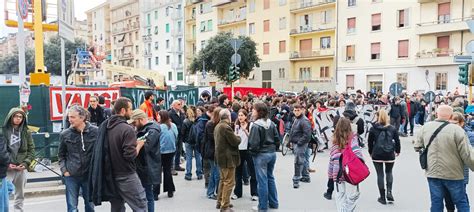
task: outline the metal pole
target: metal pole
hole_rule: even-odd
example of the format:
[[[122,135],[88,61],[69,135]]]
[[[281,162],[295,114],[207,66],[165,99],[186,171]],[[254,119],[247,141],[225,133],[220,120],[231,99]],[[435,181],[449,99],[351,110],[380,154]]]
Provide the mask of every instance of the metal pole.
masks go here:
[[[66,92],[65,88],[66,80],[65,61],[65,43],[63,38],[60,38],[61,44],[61,76],[62,92],[61,99],[63,111],[62,128],[65,129],[66,123],[67,110],[66,101]]]
[[[24,23],[22,17],[21,17],[18,12],[18,28],[17,41],[18,49],[19,69],[19,84],[20,84],[19,88],[21,91],[21,89],[24,84],[26,80],[26,74],[25,53],[25,41],[24,43],[25,38],[24,33],[25,33],[24,28]],[[24,103],[20,100],[20,104],[22,107]]]

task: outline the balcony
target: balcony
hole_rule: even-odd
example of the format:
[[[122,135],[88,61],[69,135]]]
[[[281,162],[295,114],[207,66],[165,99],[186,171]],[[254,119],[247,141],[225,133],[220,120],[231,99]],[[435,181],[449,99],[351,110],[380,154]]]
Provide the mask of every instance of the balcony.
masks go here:
[[[204,0],[187,0],[186,2],[186,6],[196,4],[201,2]]]
[[[114,28],[112,32],[113,35],[120,34],[122,34],[127,33],[131,31],[137,30],[139,29],[139,25],[138,23],[134,23],[130,26],[131,25],[127,25],[127,27],[119,28]]]
[[[177,63],[173,63],[172,65],[171,63],[171,68],[174,70],[178,70],[183,69],[183,64],[181,63],[182,64]]]
[[[186,23],[191,24],[191,23],[195,23],[196,19],[196,15],[194,14],[192,14],[190,18],[189,16],[186,20]]]
[[[150,51],[144,51],[143,53],[144,57],[152,57],[152,52]]]
[[[468,17],[456,19],[452,19],[448,16],[441,16],[440,15],[439,20],[431,22],[419,23],[417,25],[416,30],[416,34],[418,35],[437,34],[435,33],[451,32],[456,31],[469,30],[469,28],[466,22],[464,21],[471,20],[471,17]]]
[[[292,83],[329,83],[333,81],[333,78],[327,77],[329,78],[324,78],[316,77],[318,78],[304,79],[290,79],[289,82]]]
[[[143,42],[147,43],[148,42],[152,42],[152,38],[151,34],[147,35],[144,35],[142,36]]]
[[[219,20],[218,27],[224,27],[233,26],[239,24],[245,24],[246,19],[247,19],[245,14],[241,15],[240,14],[228,19],[225,19]]]
[[[128,60],[133,59],[134,56],[130,53],[125,53],[123,54],[118,56],[118,59],[121,60]]]
[[[186,41],[189,42],[195,42],[196,40],[196,35],[192,33],[187,33],[185,36]]]
[[[415,59],[417,67],[418,66],[433,66],[446,65],[450,65],[455,64],[454,61],[454,56],[458,55],[462,55],[462,53],[460,52],[456,52],[455,53],[453,49],[445,49],[435,48],[437,49],[429,50],[423,50],[417,53]]]
[[[292,29],[290,32],[290,36],[305,35],[313,34],[314,33],[318,33],[322,32],[331,31],[335,30],[335,23],[331,22],[333,23],[316,24],[310,25],[304,25],[298,26],[300,27],[296,29]]]
[[[334,57],[334,49],[313,49],[315,50],[305,51],[295,51],[290,53],[290,57],[288,58],[292,61],[307,60],[321,59],[325,59]]]
[[[335,6],[335,0],[298,0],[298,1],[291,4],[290,7],[290,11],[293,13],[305,12],[309,10],[311,10],[317,8],[332,6]]]

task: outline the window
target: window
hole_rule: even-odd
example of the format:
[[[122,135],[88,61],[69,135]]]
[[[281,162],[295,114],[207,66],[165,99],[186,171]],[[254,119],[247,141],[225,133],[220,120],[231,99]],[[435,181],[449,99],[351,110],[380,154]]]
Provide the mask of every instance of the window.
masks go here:
[[[330,49],[331,47],[331,37],[321,37],[320,39],[321,49]]]
[[[138,30],[137,32],[136,30],[135,35],[135,39],[138,40],[139,40]],[[131,36],[131,34],[128,35]]]
[[[371,43],[371,59],[373,60],[380,59],[380,42],[376,42],[378,43]]]
[[[270,50],[270,45],[267,41],[267,43],[263,43],[263,53],[264,55],[268,55]]]
[[[148,69],[152,70],[151,69],[151,58],[148,58]]]
[[[449,52],[450,42],[450,36],[439,36],[441,37],[437,37],[437,48],[435,53],[437,53],[437,56],[448,56]]]
[[[262,88],[271,88],[271,70],[263,70],[262,73]]]
[[[282,6],[286,4],[286,0],[279,0],[279,6]]]
[[[159,57],[155,57],[155,65],[159,65]]]
[[[281,30],[286,29],[286,17],[281,17],[279,20],[279,29]]]
[[[264,20],[264,32],[269,32],[270,30],[270,20]]]
[[[405,9],[401,10],[398,10],[397,13],[397,27],[399,27],[400,28],[409,26],[409,9]]]
[[[265,9],[269,9],[270,7],[270,0],[263,0],[263,7],[264,11]]]
[[[249,12],[251,13],[255,12],[255,1],[257,0],[250,0],[249,7]]]
[[[182,25],[181,21],[178,21],[177,24],[177,28],[179,29],[177,29],[180,34],[182,31]]]
[[[201,21],[200,27],[201,25],[200,30],[201,32],[205,32],[206,30],[206,21]]]
[[[168,72],[168,80],[171,81],[173,80],[173,73],[172,72]]]
[[[147,15],[147,26],[150,26],[151,24],[151,15],[149,12]]]
[[[436,90],[446,90],[447,88],[447,73],[436,73]]]
[[[299,79],[302,80],[310,80],[312,79],[311,68],[309,67],[303,67],[299,69]]]
[[[329,66],[324,66],[326,67],[320,67],[320,78],[329,78]]]
[[[255,34],[255,23],[249,23],[249,34]]]
[[[441,23],[449,23],[450,21],[450,2],[448,2],[444,3],[438,4],[438,22]]]
[[[158,11],[154,11],[154,17],[156,21],[158,18]]]
[[[98,30],[96,28],[96,24],[94,24],[94,30]]]
[[[178,64],[180,64],[181,66],[182,62],[182,56],[180,53],[178,56]]]
[[[168,22],[165,26],[165,32],[168,33],[170,32],[170,25]]]
[[[408,73],[397,73],[397,82],[399,82],[402,86],[403,90],[406,90],[407,88],[407,79]]]
[[[204,40],[202,40],[201,43],[201,49],[204,49],[206,45],[206,41]]]
[[[155,26],[154,33],[156,36],[158,34],[159,30],[158,31],[158,26]]]
[[[169,16],[169,8],[171,7],[166,7],[165,10],[165,15],[168,16]]]
[[[138,45],[134,46],[136,47],[136,54],[139,54],[139,46]]]
[[[184,77],[183,72],[177,72],[177,80],[179,81],[183,81]]]
[[[212,2],[206,2],[208,3],[204,3],[200,4],[200,14],[208,13],[212,11]]]
[[[284,68],[280,68],[279,71],[279,78],[283,79],[284,77],[285,79],[285,69]]]
[[[283,41],[279,41],[279,53],[283,53],[286,52],[286,42],[284,39]]]
[[[353,90],[354,88],[354,75],[346,75],[346,90]]]
[[[346,61],[354,61],[355,59],[355,45],[350,45],[346,46]]]
[[[182,51],[182,38],[178,38],[178,50],[181,51]]]
[[[372,14],[372,27],[371,29],[372,31],[376,31],[381,30],[381,14],[379,13],[377,14]]]
[[[148,28],[147,31],[147,35],[151,35],[151,28]]]
[[[408,40],[399,40],[398,43],[398,58],[408,58],[409,51],[408,48],[408,44],[409,44]]]
[[[170,40],[166,40],[166,49],[169,49],[170,47]]]
[[[213,29],[213,23],[212,19],[210,20],[208,20],[207,23],[207,31],[212,31]]]
[[[321,14],[321,23],[324,24],[331,23],[332,21],[332,11],[330,10],[326,10],[328,11],[322,11]]]
[[[135,61],[135,68],[138,68],[139,66],[139,60],[137,58]]]
[[[170,57],[168,54],[166,57],[166,64],[169,65],[170,63]]]
[[[356,0],[348,0],[348,7],[356,6]]]
[[[356,18],[354,17],[352,18],[348,18],[347,21],[347,32],[350,33],[354,33],[356,30]]]

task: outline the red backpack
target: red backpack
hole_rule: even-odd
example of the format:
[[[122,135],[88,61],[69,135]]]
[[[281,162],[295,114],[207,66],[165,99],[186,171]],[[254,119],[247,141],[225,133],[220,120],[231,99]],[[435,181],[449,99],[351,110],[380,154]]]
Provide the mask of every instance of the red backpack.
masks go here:
[[[338,183],[342,177],[347,182],[353,185],[357,185],[361,182],[365,180],[370,174],[369,168],[368,168],[363,159],[358,157],[352,150],[352,141],[354,137],[351,137],[346,147],[342,152],[339,161],[339,171],[337,177]]]

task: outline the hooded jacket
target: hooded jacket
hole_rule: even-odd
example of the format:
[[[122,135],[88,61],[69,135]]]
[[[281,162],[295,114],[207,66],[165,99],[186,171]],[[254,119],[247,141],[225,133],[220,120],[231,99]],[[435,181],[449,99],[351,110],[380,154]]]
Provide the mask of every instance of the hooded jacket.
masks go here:
[[[291,143],[296,144],[301,147],[302,146],[306,145],[310,142],[312,130],[311,125],[307,117],[302,114],[298,118],[297,116],[291,128],[290,135],[290,141]]]
[[[144,146],[140,151],[136,160],[137,168],[137,173],[143,185],[154,185],[161,184],[161,174],[162,168],[160,148],[160,138],[161,130],[160,126],[153,122],[149,122],[140,129],[137,134],[138,139],[145,135],[145,142]]]
[[[116,176],[122,176],[131,174],[136,173],[136,167],[135,160],[137,156],[136,145],[137,147],[137,138],[135,132],[131,126],[127,122],[125,117],[117,115],[113,115],[109,120],[107,126],[108,140],[107,140],[109,147],[110,157],[113,162],[112,164],[113,172]]]
[[[58,153],[59,164],[62,173],[69,172],[70,175],[76,177],[88,177],[88,173],[93,150],[95,144],[97,140],[98,132],[98,128],[94,126],[87,122],[83,132],[80,132],[73,128],[72,127],[64,130],[60,135],[60,141]]]
[[[381,124],[377,123],[375,123],[373,127],[370,130],[368,137],[368,149],[369,153],[372,157],[373,160],[386,161],[391,161],[395,160],[395,153],[400,153],[401,148],[400,143],[399,135],[398,134],[398,130],[396,130],[394,126],[390,125],[386,126],[382,126]],[[373,155],[373,150],[379,136],[382,131],[390,131],[392,136],[391,141],[393,141],[394,148],[395,152],[385,157],[378,157]]]
[[[278,131],[275,124],[269,119],[259,119],[252,123],[250,127],[250,131],[248,141],[249,139],[249,149],[252,153],[256,154],[261,153],[272,153],[276,151],[276,147],[280,140]]]
[[[31,134],[30,130],[28,128],[27,117],[25,112],[19,108],[12,108],[9,112],[5,120],[0,134],[4,134],[3,135],[6,141],[8,153],[12,154],[12,149],[10,148],[11,142],[11,136],[13,132],[12,119],[14,114],[18,113],[22,114],[24,118],[22,123],[21,123],[19,128],[21,141],[20,147],[15,157],[11,159],[10,163],[17,165],[23,165],[28,168],[31,162],[31,161],[35,159],[35,146]]]

